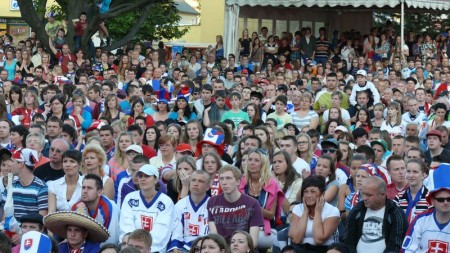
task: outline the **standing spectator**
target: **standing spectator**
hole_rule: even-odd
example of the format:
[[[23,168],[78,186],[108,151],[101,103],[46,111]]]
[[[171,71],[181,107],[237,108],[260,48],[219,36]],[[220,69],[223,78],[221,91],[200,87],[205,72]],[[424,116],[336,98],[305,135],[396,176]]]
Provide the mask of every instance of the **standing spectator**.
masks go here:
[[[330,43],[327,37],[326,36],[326,29],[322,26],[319,30],[320,36],[317,40],[315,49],[314,60],[318,63],[322,63],[322,66],[326,66],[325,65],[328,60],[330,52]]]
[[[303,62],[305,65],[306,63],[306,59],[311,58],[311,59],[315,57],[316,49],[316,38],[312,35],[312,31],[310,27],[306,27],[308,28],[304,28],[305,36],[301,37],[300,42],[300,48],[302,56]]]

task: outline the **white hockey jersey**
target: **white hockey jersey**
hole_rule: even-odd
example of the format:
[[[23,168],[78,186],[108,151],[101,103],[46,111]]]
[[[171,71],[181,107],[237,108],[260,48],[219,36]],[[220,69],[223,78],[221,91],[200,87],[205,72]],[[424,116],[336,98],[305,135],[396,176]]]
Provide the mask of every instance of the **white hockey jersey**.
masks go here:
[[[435,209],[431,209],[420,213],[410,225],[407,232],[403,243],[401,253],[424,253],[428,252],[439,253],[446,253],[450,252],[450,224],[438,224],[435,218]]]
[[[147,203],[140,190],[130,193],[125,197],[120,214],[120,241],[126,233],[134,231],[136,229],[143,229],[150,232],[152,239],[152,246],[151,248],[152,252],[165,252],[173,229],[175,210],[172,200],[166,195],[164,193],[158,192],[150,203]]]
[[[168,251],[172,251],[174,248],[181,250],[184,248],[185,250],[189,251],[195,239],[199,237],[207,235],[209,231],[208,226],[208,215],[207,204],[210,196],[206,196],[196,207],[190,196],[184,198],[179,200],[175,206],[176,212],[175,225],[174,229],[172,233],[172,237],[168,247]]]

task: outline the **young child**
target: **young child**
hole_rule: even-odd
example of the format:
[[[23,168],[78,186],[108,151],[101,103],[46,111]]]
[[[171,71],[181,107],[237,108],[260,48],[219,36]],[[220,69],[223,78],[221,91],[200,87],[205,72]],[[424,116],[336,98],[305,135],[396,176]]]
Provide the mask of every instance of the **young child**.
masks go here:
[[[67,78],[71,81],[73,82],[71,83],[75,83],[76,70],[75,72],[74,67],[74,63],[69,61],[67,64],[68,71],[66,75]]]
[[[230,119],[236,124],[234,125],[239,125],[240,122],[244,120],[250,122],[250,118],[249,118],[248,114],[241,110],[241,101],[242,97],[240,93],[236,92],[232,92],[230,95],[231,110],[225,112],[221,118],[222,123],[225,119]]]
[[[287,97],[283,95],[279,95],[275,100],[275,112],[272,113],[267,116],[267,118],[272,118],[276,120],[277,122],[277,128],[279,129],[283,128],[285,124],[290,123],[292,123],[292,116],[288,113],[285,110],[287,103]]]
[[[217,90],[214,97],[215,101],[212,105],[204,110],[203,120],[203,124],[210,127],[211,123],[218,122],[222,119],[223,115],[230,109],[225,105],[226,97],[226,92],[222,90]]]
[[[61,50],[63,45],[66,44],[66,40],[65,31],[63,28],[59,28],[57,33],[57,37],[54,40],[54,45],[56,49]]]
[[[81,46],[81,37],[83,36],[84,32],[84,31],[88,25],[86,12],[81,12],[79,16],[79,20],[77,20],[74,22],[75,32],[75,50],[78,50]]]

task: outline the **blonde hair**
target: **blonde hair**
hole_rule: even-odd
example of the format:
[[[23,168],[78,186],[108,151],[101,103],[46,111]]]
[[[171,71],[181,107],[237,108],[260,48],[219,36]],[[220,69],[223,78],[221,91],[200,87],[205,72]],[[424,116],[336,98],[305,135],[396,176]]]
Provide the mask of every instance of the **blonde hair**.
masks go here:
[[[125,136],[128,136],[133,144],[133,139],[131,134],[127,132],[123,131],[119,133],[116,139],[115,145],[115,149],[114,158],[117,163],[122,167],[124,167],[125,160],[126,156],[126,153],[121,151],[119,147],[119,143],[121,138]]]
[[[261,153],[261,149],[253,149],[249,151],[248,156],[249,158],[251,154],[255,153],[259,155],[261,159],[261,163],[262,163],[260,171],[260,181],[264,186],[268,185],[270,180],[272,176],[270,169],[270,163],[268,158],[267,155],[262,152]],[[244,175],[247,181],[247,185],[251,181],[250,179],[250,175],[249,171],[247,166],[247,168],[245,168]]]
[[[399,103],[394,101],[390,103],[389,103],[387,107],[388,109],[391,108],[395,108],[397,110],[396,121],[395,125],[401,125],[402,120],[401,107]],[[385,121],[389,124],[391,124],[391,118],[388,113]]]
[[[187,156],[182,157],[176,161],[176,170],[172,183],[172,185],[174,189],[177,193],[181,193],[182,185],[181,180],[178,175],[178,168],[180,164],[184,162],[188,164],[192,169],[194,171],[196,171],[196,164],[195,159],[191,156],[185,155]]]
[[[100,145],[93,143],[92,143],[85,146],[82,153],[82,163],[83,165],[81,170],[82,174],[86,174],[86,169],[84,165],[84,163],[87,153],[94,153],[97,157],[98,160],[101,165],[99,168],[99,176],[102,177],[104,176],[104,172],[103,167],[106,164],[107,158],[106,154],[104,150]]]
[[[303,137],[307,139],[308,144],[308,149],[305,161],[309,163],[310,163],[312,159],[314,156],[313,148],[311,143],[311,139],[309,135],[304,133],[300,133],[296,138],[297,142],[300,142],[297,140],[301,137]],[[300,151],[298,151],[298,154],[300,158]]]

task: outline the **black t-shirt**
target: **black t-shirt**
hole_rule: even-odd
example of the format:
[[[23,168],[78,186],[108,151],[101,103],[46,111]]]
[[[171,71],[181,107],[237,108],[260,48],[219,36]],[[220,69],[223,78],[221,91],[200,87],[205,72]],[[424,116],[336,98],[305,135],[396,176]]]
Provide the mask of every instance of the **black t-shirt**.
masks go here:
[[[50,165],[50,162],[48,162],[40,166],[34,170],[33,174],[40,179],[46,182],[56,180],[64,176],[65,174],[63,169],[57,170],[53,169]]]

